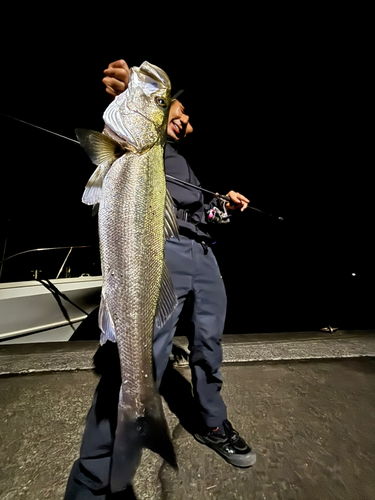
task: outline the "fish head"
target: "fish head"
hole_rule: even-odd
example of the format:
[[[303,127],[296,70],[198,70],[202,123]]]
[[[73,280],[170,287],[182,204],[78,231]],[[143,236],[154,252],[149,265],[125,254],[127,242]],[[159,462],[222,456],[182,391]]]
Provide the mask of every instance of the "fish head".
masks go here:
[[[127,90],[118,96],[106,109],[103,116],[104,121],[115,133],[126,141],[132,151],[139,154],[143,154],[156,144],[164,144],[167,137],[167,126],[169,111],[171,103],[171,86],[169,78],[163,70],[145,61],[141,66],[131,68],[130,80]]]

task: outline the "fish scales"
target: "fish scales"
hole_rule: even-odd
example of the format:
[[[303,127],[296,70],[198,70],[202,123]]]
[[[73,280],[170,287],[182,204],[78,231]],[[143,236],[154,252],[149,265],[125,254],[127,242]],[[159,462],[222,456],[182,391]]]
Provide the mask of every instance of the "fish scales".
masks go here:
[[[103,201],[99,209],[99,232],[102,250],[105,301],[113,319],[120,356],[122,379],[127,390],[122,393],[128,400],[125,405],[134,405],[141,416],[142,408],[139,398],[149,387],[152,382],[152,337],[154,318],[159,293],[164,257],[164,240],[165,178],[162,152],[159,145],[143,155],[137,156],[132,153],[127,153],[112,166],[105,179],[103,186]],[[108,219],[113,222],[108,226]],[[116,193],[122,193],[121,198]]]
[[[102,263],[103,285],[99,321],[103,333],[107,339],[117,341],[121,367],[122,380],[119,401],[117,425],[112,455],[110,484],[112,492],[121,491],[130,483],[140,460],[142,447],[147,447],[158,453],[172,465],[176,466],[175,457],[160,399],[153,380],[152,365],[152,346],[154,323],[161,327],[178,304],[164,260],[164,244],[167,237],[178,236],[178,228],[170,196],[166,188],[163,153],[170,102],[170,80],[160,68],[145,62],[138,68],[132,68],[128,89],[114,100],[104,113],[105,134],[81,129],[76,130],[77,137],[97,168],[88,181],[82,200],[89,205],[99,204],[98,219]]]

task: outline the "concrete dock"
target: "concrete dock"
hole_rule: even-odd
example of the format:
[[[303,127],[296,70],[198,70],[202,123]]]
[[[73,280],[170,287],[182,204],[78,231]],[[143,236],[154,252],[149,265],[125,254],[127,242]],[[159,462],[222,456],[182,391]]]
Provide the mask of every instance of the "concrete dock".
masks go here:
[[[224,380],[223,395],[231,422],[257,453],[257,463],[250,469],[237,469],[228,464],[213,451],[197,442],[189,432],[189,425],[194,417],[191,404],[190,371],[186,362],[187,343],[183,337],[175,338],[176,361],[168,372],[165,391],[165,409],[175,448],[179,467],[177,473],[151,452],[145,450],[134,481],[133,490],[123,494],[122,499],[155,500],[248,500],[252,499],[279,500],[366,500],[375,499],[375,477],[373,473],[375,455],[375,331],[339,331],[334,333],[311,332],[250,335],[228,335],[223,338],[224,363],[222,369]],[[50,344],[0,345],[0,391],[1,409],[0,432],[0,460],[2,471],[0,478],[0,500],[62,500],[69,471],[78,454],[85,419],[98,379],[92,368],[92,358],[98,342],[81,341]]]

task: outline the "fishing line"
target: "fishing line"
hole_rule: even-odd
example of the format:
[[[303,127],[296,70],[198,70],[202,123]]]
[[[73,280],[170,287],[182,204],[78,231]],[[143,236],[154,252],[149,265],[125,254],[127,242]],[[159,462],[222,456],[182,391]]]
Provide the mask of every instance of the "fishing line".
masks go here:
[[[223,201],[230,202],[232,201],[229,196],[222,195],[195,185],[190,183],[166,174],[166,177],[172,180],[181,184],[186,185],[193,188],[212,195],[217,198]],[[36,125],[3,113],[0,113],[3,116],[46,132],[59,137],[70,141],[77,144],[80,144],[79,141],[52,131],[41,127]],[[264,215],[272,217],[276,217],[278,220],[283,221],[284,217],[280,217],[273,214],[267,213],[255,207],[248,205],[247,208],[258,212]]]

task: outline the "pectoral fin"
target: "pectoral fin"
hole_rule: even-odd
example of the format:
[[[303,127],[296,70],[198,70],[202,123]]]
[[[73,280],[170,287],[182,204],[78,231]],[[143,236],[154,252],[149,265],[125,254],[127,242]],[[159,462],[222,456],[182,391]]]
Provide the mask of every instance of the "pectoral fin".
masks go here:
[[[114,140],[106,135],[96,131],[85,129],[75,129],[76,136],[84,150],[95,165],[99,165],[105,162],[109,162],[113,163],[118,158],[126,151]]]
[[[122,155],[125,151],[116,141],[105,135],[96,131],[84,129],[75,129],[76,135],[81,145],[93,163],[98,166],[90,178],[86,186],[82,199],[83,203],[90,205],[94,205],[101,202],[101,198],[102,186],[104,178],[114,161]]]

